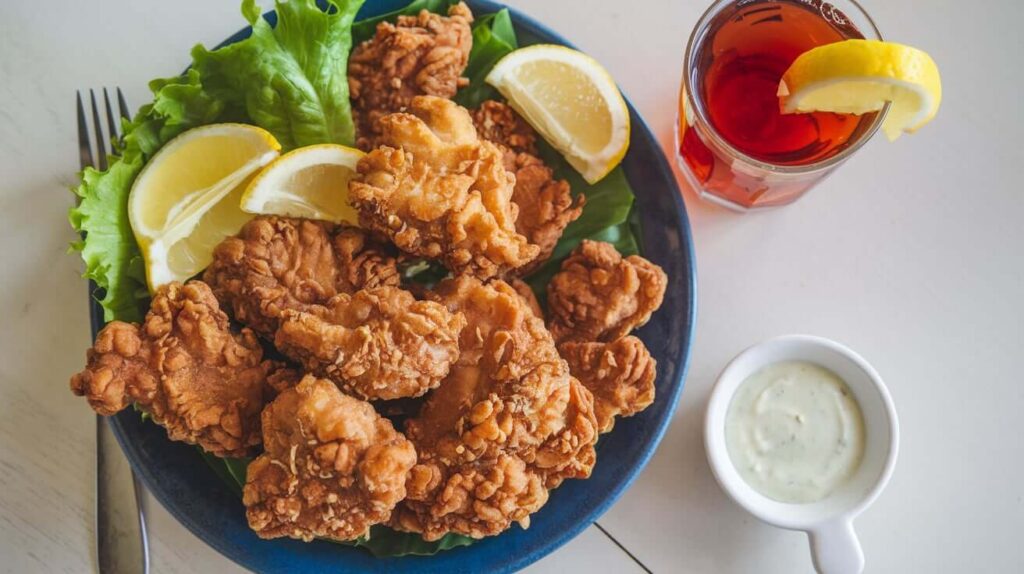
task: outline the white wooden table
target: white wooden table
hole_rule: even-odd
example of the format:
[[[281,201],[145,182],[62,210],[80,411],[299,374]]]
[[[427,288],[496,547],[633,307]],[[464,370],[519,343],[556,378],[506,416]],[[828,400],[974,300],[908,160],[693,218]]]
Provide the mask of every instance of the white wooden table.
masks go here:
[[[653,460],[633,487],[599,522],[653,572],[810,572],[805,537],[762,525],[734,506],[713,482],[704,455],[700,430],[704,404],[718,370],[739,350],[762,339],[791,331],[818,334],[844,341],[867,357],[887,380],[901,417],[901,456],[889,488],[858,522],[870,572],[1024,572],[1024,389],[1020,363],[1024,338],[1024,134],[1021,106],[1024,4],[1010,0],[983,3],[864,0],[886,37],[928,49],[942,69],[946,94],[938,119],[919,134],[891,144],[878,137],[821,187],[793,207],[742,217],[702,203],[686,191],[698,261],[698,323],[689,376],[675,420]],[[68,391],[67,380],[83,363],[89,336],[80,259],[64,254],[73,234],[65,221],[77,165],[72,97],[76,88],[121,85],[134,107],[145,101],[147,80],[181,71],[195,42],[215,44],[241,26],[237,0],[182,0],[168,2],[58,0],[44,3],[5,1],[0,9],[0,543],[0,572],[83,572],[92,568],[93,420],[90,410]],[[525,0],[513,2],[593,54],[608,67],[670,152],[677,88],[686,37],[708,0]],[[241,571],[175,522],[159,504],[147,501],[155,573]],[[640,572],[642,568],[594,527],[531,568],[531,572]]]

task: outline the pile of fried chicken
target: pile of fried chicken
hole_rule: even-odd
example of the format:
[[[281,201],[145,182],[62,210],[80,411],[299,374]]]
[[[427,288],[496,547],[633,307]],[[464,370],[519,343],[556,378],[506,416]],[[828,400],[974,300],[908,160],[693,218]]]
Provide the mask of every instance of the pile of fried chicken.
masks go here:
[[[536,154],[536,133],[507,105],[492,100],[470,112],[449,100],[461,85],[472,41],[469,8],[459,3],[445,17],[425,12],[378,25],[375,36],[353,50],[348,73],[361,146],[367,151],[349,188],[350,200],[359,213],[360,228],[275,216],[258,216],[218,246],[203,279],[159,287],[143,325],[113,321],[99,333],[83,371],[72,377],[71,388],[101,414],[112,415],[133,403],[166,429],[169,436],[225,458],[258,455],[249,466],[243,495],[249,524],[260,537],[355,539],[379,523],[435,541],[449,532],[477,538],[498,534],[517,522],[524,527],[564,479],[588,477],[595,464],[598,434],[611,430],[616,417],[636,414],[654,401],[655,360],[632,330],[645,323],[662,302],[667,278],[659,267],[638,256],[622,257],[611,244],[583,240],[547,286],[548,317],[521,278],[546,260],[568,224],[579,216],[584,205]],[[451,273],[432,288],[403,284],[402,263],[416,259],[439,260]],[[392,399],[424,396],[400,432],[381,414]]]

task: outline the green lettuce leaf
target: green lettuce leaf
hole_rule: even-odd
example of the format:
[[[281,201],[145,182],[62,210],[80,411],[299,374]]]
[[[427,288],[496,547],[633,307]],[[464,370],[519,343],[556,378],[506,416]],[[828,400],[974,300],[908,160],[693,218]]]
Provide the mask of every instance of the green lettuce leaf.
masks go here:
[[[278,1],[276,5],[278,20],[275,28],[262,18],[254,0],[243,0],[242,10],[252,27],[252,35],[245,40],[211,51],[198,44],[192,51],[193,65],[199,72],[203,88],[229,105],[241,108],[252,122],[270,131],[286,150],[317,143],[337,143],[352,145],[354,141],[354,126],[351,114],[347,77],[347,59],[352,44],[351,27],[362,0],[329,1],[331,9],[322,12],[313,0]]]
[[[469,84],[458,92],[454,100],[461,105],[468,108],[475,108],[486,100],[499,98],[498,91],[484,81],[485,77],[500,59],[517,48],[518,44],[508,9],[503,9],[499,12],[477,18],[473,25],[473,43],[467,67],[463,75],[469,79]]]
[[[559,269],[563,260],[584,239],[612,242],[623,255],[638,253],[638,246],[629,220],[634,201],[634,195],[622,167],[617,167],[601,180],[589,185],[580,175],[557,151],[541,139],[538,146],[541,157],[554,170],[554,177],[568,181],[574,195],[583,194],[586,198],[586,203],[580,218],[568,225],[548,261],[524,280],[530,285],[542,306],[546,306],[546,288],[551,278]]]
[[[237,481],[229,470],[225,459],[220,458],[208,453],[201,448],[195,447],[204,461],[214,472],[222,482],[228,486],[235,495],[241,498],[244,481]]]
[[[72,227],[84,237],[71,248],[80,252],[87,267],[84,275],[97,283],[105,320],[141,321],[148,299],[143,262],[128,221],[127,202],[131,186],[147,160],[172,138],[190,128],[217,122],[233,121],[257,124],[274,134],[286,149],[301,145],[332,142],[352,145],[354,132],[349,102],[346,65],[351,44],[350,27],[362,0],[331,1],[329,12],[322,12],[314,0],[290,0],[277,2],[278,24],[273,30],[259,15],[259,9],[253,0],[244,0],[241,11],[255,28],[251,37],[230,46],[210,52],[197,45],[192,68],[181,77],[155,80],[149,85],[154,94],[153,102],[142,107],[132,120],[123,124],[124,136],[104,173],[87,167],[75,192],[82,201],[68,213]]]
[[[128,220],[127,203],[131,186],[146,161],[167,141],[187,129],[213,121],[223,112],[224,104],[203,91],[196,73],[191,72],[178,78],[153,80],[150,85],[154,95],[153,102],[141,108],[132,120],[123,122],[124,140],[117,143],[117,155],[111,156],[108,171],[102,172],[89,167],[82,171],[80,184],[73,190],[81,202],[68,213],[71,226],[85,237],[71,246],[79,251],[86,265],[85,277],[93,280],[100,289],[105,321],[117,320],[138,321],[142,319],[149,296],[147,289],[143,262]]]

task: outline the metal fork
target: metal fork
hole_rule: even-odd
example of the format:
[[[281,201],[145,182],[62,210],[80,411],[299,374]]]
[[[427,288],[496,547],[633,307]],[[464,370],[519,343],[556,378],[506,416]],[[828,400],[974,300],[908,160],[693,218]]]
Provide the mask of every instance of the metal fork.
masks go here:
[[[105,417],[97,415],[96,422],[97,462],[96,475],[96,507],[95,526],[97,567],[100,574],[149,574],[149,549],[144,516],[141,504],[141,488],[117,442]],[[118,119],[113,112],[107,90],[103,88],[103,95],[107,124],[107,135],[105,139],[94,91],[89,89],[97,161],[93,162],[87,118],[80,90],[76,94],[79,157],[81,168],[92,167],[102,170],[108,169],[107,145],[118,138]],[[118,87],[116,93],[120,118],[129,118],[128,107],[121,91]],[[94,305],[90,305],[90,318],[94,332],[103,322]],[[89,281],[90,296],[98,286]]]

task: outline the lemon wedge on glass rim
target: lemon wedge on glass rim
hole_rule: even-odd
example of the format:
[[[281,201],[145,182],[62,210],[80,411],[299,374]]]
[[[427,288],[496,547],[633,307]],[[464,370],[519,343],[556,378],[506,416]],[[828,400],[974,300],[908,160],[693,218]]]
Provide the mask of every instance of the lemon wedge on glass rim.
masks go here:
[[[143,255],[149,288],[153,290],[166,283],[186,280],[205,268],[212,260],[213,248],[225,238],[238,232],[252,216],[239,208],[240,195],[255,174],[279,155],[280,145],[270,133],[256,126],[228,123],[207,125],[189,130],[172,139],[153,156],[133,183],[128,202],[129,221]]]
[[[918,49],[896,43],[873,40],[852,39],[816,47],[800,55],[790,66],[781,79],[777,93],[783,113],[795,113],[821,111],[851,114],[862,114],[881,110],[888,101],[891,105],[881,128],[891,142],[904,133],[912,133],[935,117],[940,106],[942,95],[940,75],[936,64],[928,54]]]
[[[484,80],[501,93],[515,110],[554,147],[560,152],[589,184],[598,181],[620,163],[629,146],[630,121],[628,108],[613,79],[597,61],[582,53],[563,46],[540,44],[515,50],[498,61]]]
[[[242,210],[253,214],[269,214],[355,224],[358,216],[348,200],[348,182],[356,173],[356,165],[364,153],[356,149],[336,144],[319,144],[296,149],[277,158],[254,178],[243,193],[240,204]]]

